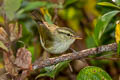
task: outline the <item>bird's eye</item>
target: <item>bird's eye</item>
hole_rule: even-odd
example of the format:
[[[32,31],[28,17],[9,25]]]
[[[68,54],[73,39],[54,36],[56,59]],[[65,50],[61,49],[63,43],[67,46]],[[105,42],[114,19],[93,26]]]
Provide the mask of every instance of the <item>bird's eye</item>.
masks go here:
[[[72,36],[69,34],[67,34],[67,36]]]

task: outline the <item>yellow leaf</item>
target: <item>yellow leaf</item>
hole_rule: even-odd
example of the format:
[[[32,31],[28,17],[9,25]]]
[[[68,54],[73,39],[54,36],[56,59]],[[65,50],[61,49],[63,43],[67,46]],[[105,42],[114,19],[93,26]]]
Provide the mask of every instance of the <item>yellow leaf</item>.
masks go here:
[[[87,14],[91,15],[91,14],[95,16],[99,16],[99,14],[96,9],[96,4],[97,0],[87,0],[85,6],[84,4],[84,8],[87,13]]]
[[[48,9],[46,9],[42,7],[41,9],[40,7],[40,10],[43,16],[44,15],[45,17],[45,14],[49,16],[51,15],[49,14]]]
[[[4,66],[1,62],[0,65],[0,69],[4,68]]]
[[[6,51],[8,52],[8,48],[6,47],[2,41],[0,41],[0,48],[1,48]]]
[[[119,43],[120,41],[120,21],[117,21],[116,25],[116,29],[115,34],[116,42]]]
[[[3,25],[4,21],[4,20],[2,16],[0,16],[0,23],[2,23]]]

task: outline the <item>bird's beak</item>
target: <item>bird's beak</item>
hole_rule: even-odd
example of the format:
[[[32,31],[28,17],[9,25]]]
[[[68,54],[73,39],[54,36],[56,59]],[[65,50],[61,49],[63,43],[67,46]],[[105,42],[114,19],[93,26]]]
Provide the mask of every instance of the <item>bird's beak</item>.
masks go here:
[[[83,39],[79,37],[81,36],[73,36],[74,39],[78,39],[80,40]]]

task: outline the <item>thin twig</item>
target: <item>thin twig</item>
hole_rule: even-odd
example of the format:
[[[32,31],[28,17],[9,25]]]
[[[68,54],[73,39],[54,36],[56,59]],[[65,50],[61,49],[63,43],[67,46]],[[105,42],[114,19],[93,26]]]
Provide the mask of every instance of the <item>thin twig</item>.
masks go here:
[[[97,57],[95,58],[86,58],[84,59],[91,60],[114,60],[115,61],[120,60],[120,58],[116,57],[112,58],[102,57]]]
[[[105,45],[95,48],[86,49],[78,52],[77,54],[72,53],[68,53],[60,56],[59,57],[49,58],[45,60],[41,61],[40,57],[39,59],[34,62],[36,63],[33,63],[33,70],[36,69],[38,69],[52,65],[57,64],[57,63],[69,60],[73,60],[82,59],[90,55],[101,54],[99,53],[110,51],[116,51],[117,49],[117,44],[116,43],[112,43],[112,44]]]
[[[54,10],[54,14],[55,14],[53,18],[53,22],[55,22],[58,16],[58,9],[56,7]]]

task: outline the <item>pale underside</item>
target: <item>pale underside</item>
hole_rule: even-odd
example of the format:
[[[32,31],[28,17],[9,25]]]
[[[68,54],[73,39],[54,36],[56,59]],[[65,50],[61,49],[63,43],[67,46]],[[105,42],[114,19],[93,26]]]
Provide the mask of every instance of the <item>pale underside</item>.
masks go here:
[[[41,42],[42,46],[47,52],[55,54],[60,54],[64,52],[69,49],[70,45],[75,41],[73,40],[69,40],[64,42],[55,40],[52,44],[52,46],[50,47],[44,46],[43,41],[42,43],[42,39]]]

